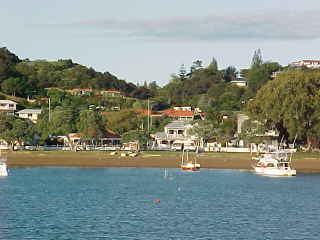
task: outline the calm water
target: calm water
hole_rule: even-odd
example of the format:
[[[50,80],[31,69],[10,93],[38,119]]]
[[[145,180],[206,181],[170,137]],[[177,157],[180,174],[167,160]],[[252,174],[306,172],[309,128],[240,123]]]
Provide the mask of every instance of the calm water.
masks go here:
[[[0,239],[10,240],[31,239],[184,239],[320,239],[320,175],[301,175],[291,178],[272,178],[258,176],[250,172],[227,170],[202,170],[196,173],[184,173],[177,169],[169,169],[169,179],[163,179],[164,169],[107,168],[93,169],[71,168],[27,168],[25,169],[11,169],[9,177],[0,179]]]

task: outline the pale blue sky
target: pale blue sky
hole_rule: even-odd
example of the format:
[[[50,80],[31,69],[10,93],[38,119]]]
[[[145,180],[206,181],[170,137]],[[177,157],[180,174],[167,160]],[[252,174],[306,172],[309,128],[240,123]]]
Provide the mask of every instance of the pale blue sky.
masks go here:
[[[119,0],[115,1],[103,0],[30,0],[26,1],[16,0],[5,0],[1,2],[0,13],[0,27],[1,31],[0,46],[4,46],[22,58],[55,60],[69,58],[78,63],[91,67],[99,71],[109,71],[121,79],[137,83],[156,81],[161,85],[166,84],[169,80],[171,74],[177,73],[182,63],[189,68],[193,61],[199,59],[206,65],[215,57],[220,68],[224,68],[230,65],[240,68],[249,66],[254,50],[261,48],[264,60],[278,61],[283,65],[299,59],[318,59],[320,42],[320,0],[314,0],[254,0],[230,1],[200,0],[196,1],[178,0]]]

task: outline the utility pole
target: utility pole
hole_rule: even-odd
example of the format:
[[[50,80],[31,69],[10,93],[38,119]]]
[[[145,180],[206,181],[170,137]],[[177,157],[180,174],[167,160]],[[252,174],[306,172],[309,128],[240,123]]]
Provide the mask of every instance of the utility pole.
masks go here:
[[[147,108],[148,118],[147,122],[148,126],[147,124],[148,133],[149,135],[150,127],[150,104],[149,99],[148,97],[148,101],[147,104],[148,102],[147,106],[148,104]]]
[[[148,97],[147,106],[147,114],[148,112],[147,119],[147,135],[148,133],[147,140],[148,138],[147,143],[147,148],[149,151],[149,142],[150,126],[150,119],[149,121],[150,115],[150,102]]]
[[[49,107],[49,115],[48,113],[49,119],[49,123],[51,119],[51,101],[49,97],[48,101]]]

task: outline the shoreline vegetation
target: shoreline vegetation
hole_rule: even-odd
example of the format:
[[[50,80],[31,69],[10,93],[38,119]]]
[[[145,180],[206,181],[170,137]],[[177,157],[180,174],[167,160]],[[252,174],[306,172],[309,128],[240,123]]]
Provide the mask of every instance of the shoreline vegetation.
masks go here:
[[[9,168],[30,167],[86,167],[90,168],[107,167],[126,167],[149,168],[180,168],[181,152],[153,152],[149,151],[145,152],[141,152],[138,156],[134,157],[127,156],[122,158],[120,154],[112,155],[108,152],[103,151],[77,152],[51,151],[38,151],[36,152],[30,151],[7,152],[7,163]],[[252,155],[249,153],[202,153],[197,156],[197,161],[201,164],[201,168],[216,169],[234,169],[251,170],[253,162],[251,159]],[[295,153],[292,157],[292,164],[298,173],[320,173],[320,155],[317,153]],[[191,153],[189,157],[195,157],[195,153]]]

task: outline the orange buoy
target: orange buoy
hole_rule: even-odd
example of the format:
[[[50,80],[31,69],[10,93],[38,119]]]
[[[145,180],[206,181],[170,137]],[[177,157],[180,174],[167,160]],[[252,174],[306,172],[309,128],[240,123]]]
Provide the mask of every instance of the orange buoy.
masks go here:
[[[161,200],[157,199],[156,198],[155,203],[160,203],[160,201]]]

